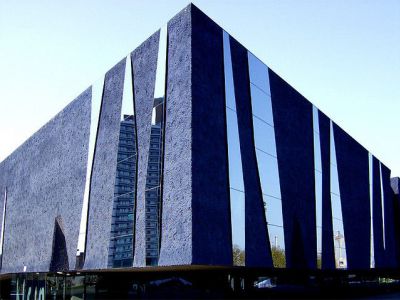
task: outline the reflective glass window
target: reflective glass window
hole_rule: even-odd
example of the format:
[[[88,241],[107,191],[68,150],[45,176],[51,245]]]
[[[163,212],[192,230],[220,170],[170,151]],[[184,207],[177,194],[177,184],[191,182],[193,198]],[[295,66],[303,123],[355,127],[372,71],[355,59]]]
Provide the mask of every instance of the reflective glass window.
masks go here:
[[[6,214],[7,196],[7,190],[5,187],[4,191],[3,200],[2,221],[1,226],[0,247],[0,270],[1,268],[2,259],[4,240],[4,236],[5,224]]]
[[[251,100],[253,117],[252,116],[257,161],[261,187],[263,192],[264,206],[272,252],[273,258],[274,267],[285,267],[285,253],[282,206],[278,164],[276,149],[275,135],[269,82],[268,67],[259,60],[252,54],[248,52]]]
[[[369,155],[369,183],[370,203],[370,228],[371,232],[370,237],[370,267],[373,268],[375,267],[374,246],[374,239],[373,218],[373,171],[372,156],[370,152]]]
[[[274,157],[276,157],[275,136],[274,128],[267,124],[263,121],[253,116],[253,126],[255,139],[255,147],[261,151]]]
[[[263,194],[270,196],[272,196],[276,198],[281,199],[280,183],[279,179],[278,164],[277,159],[259,150],[256,150],[257,161],[262,190]]]
[[[250,78],[250,82],[255,85],[265,93],[269,95],[270,95],[270,87],[268,71],[268,67],[260,60],[254,55],[252,53],[248,52],[248,59],[249,67],[251,70],[250,74],[249,72]]]
[[[229,36],[226,32],[223,32],[224,66],[225,81],[226,121],[228,149],[229,172],[230,192],[231,220],[232,238],[233,260],[233,265],[245,265],[245,200],[242,165],[238,127],[238,123],[236,111],[236,101],[235,97],[230,47]]]
[[[260,89],[259,87],[253,84],[250,84],[251,89],[252,109],[253,115],[260,119],[271,126],[273,126],[274,125],[273,120],[271,100],[271,97]]]
[[[322,258],[322,171],[321,154],[321,150],[319,130],[319,124],[318,109],[313,105],[313,117],[314,139],[314,165],[315,183],[316,217],[316,226],[317,248],[317,267],[322,267],[320,262]]]
[[[337,167],[336,153],[335,144],[332,121],[330,122],[330,126],[331,164],[330,162],[331,170],[331,199],[332,215],[334,239],[335,261],[337,268],[347,268],[347,259],[345,241],[345,234],[343,224],[341,201]]]
[[[384,195],[383,184],[382,171],[382,167],[380,162],[379,162],[380,180],[381,198],[382,219],[382,229],[383,245],[384,249],[386,248],[386,244],[385,229],[385,206]]]

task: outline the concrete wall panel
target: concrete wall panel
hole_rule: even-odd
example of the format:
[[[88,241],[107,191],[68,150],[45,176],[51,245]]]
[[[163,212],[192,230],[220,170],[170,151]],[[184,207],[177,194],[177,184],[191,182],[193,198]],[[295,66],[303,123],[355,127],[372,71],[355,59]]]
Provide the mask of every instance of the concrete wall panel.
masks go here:
[[[51,258],[54,226],[56,217],[60,216],[64,224],[64,231],[70,269],[75,268],[75,259],[78,239],[86,171],[88,140],[90,121],[90,109],[91,89],[87,89],[70,104],[30,138],[1,164],[1,170],[3,174],[3,186],[7,185],[8,193],[6,228],[4,239],[3,266],[1,273],[14,272],[22,272],[25,265],[27,271],[49,271]]]
[[[116,171],[117,157],[119,138],[120,120],[125,68],[125,58],[108,71],[105,76],[102,105],[99,120],[99,124],[94,157],[89,204],[86,249],[84,269],[90,269],[107,268],[110,235]]]
[[[159,265],[174,265],[191,264],[193,260],[193,238],[192,231],[193,227],[192,192],[192,77],[192,33],[191,6],[189,6],[168,22],[168,56],[165,129],[164,165],[162,217],[161,243]]]
[[[145,266],[146,249],[145,220],[145,192],[150,142],[152,110],[154,102],[154,94],[159,42],[159,30],[131,53],[131,58],[133,70],[134,92],[138,150],[137,181],[136,213],[135,217],[136,221],[135,229],[134,256],[134,266]]]

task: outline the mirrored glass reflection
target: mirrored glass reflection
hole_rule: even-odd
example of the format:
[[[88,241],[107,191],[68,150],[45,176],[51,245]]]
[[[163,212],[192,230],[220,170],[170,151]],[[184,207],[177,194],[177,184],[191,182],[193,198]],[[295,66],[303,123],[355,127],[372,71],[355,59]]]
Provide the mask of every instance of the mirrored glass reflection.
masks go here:
[[[252,53],[248,52],[248,60],[249,68],[250,82],[256,86],[269,96],[270,94],[270,87],[268,71],[268,67],[260,60],[254,55]]]
[[[253,117],[253,127],[255,139],[255,147],[259,150],[271,156],[276,158],[275,135],[274,128],[257,118],[258,117]]]
[[[275,135],[269,82],[268,67],[264,64],[252,54],[248,52],[251,100],[253,117],[252,115],[254,138],[256,149],[256,156],[261,187],[263,194],[265,214],[268,226],[270,240],[274,266],[277,267],[285,267],[285,254],[283,222],[281,195],[278,164],[276,149]]]
[[[272,254],[273,264],[275,268],[285,268],[286,266],[285,246],[284,243],[284,230],[283,226],[279,226],[272,224],[268,224],[268,228],[269,236],[271,244],[271,250]]]
[[[145,194],[145,221],[146,243],[146,265],[154,266],[158,264],[161,234],[162,196],[163,152],[164,127],[165,109],[165,99],[167,59],[168,34],[166,25],[160,29],[156,76],[152,114],[149,150]]]
[[[271,126],[273,126],[274,125],[273,120],[271,100],[271,97],[260,89],[260,88],[253,84],[251,84],[251,89],[252,109],[253,115],[254,115],[261,120],[267,124]]]
[[[321,154],[321,150],[319,130],[319,124],[318,109],[313,105],[313,114],[314,142],[314,164],[315,184],[316,218],[316,226],[317,248],[317,267],[321,269],[322,249],[322,188],[322,171]]]
[[[384,249],[386,249],[386,245],[385,228],[385,210],[384,191],[383,186],[382,169],[381,162],[379,162],[380,180],[381,198],[382,219],[382,229],[383,245]]]
[[[368,152],[369,160],[369,184],[370,204],[370,228],[371,232],[370,237],[370,267],[373,268],[375,267],[374,246],[374,240],[373,219],[373,171],[372,154]]]
[[[240,191],[230,188],[231,214],[232,234],[233,263],[234,265],[243,266],[245,265],[245,196],[244,192]]]
[[[280,183],[279,179],[278,164],[277,159],[259,150],[256,150],[257,161],[261,185],[263,194],[274,197],[278,199],[281,199]]]
[[[235,97],[230,47],[229,36],[224,30],[223,35],[224,63],[225,86],[226,120],[228,151],[229,174],[230,194],[231,222],[232,237],[233,265],[245,265],[245,200],[242,165],[238,127],[238,123],[236,111],[236,101]]]
[[[6,215],[7,196],[7,190],[5,187],[4,192],[3,200],[2,219],[1,227],[0,244],[0,270],[2,266],[2,259],[4,240],[5,221]]]
[[[77,250],[78,261],[83,262],[84,255],[85,251],[86,242],[87,224],[88,212],[92,173],[95,150],[100,114],[103,93],[104,81],[104,75],[100,79],[95,82],[92,86],[91,108],[90,117],[90,128],[88,148],[88,157],[86,174],[84,195],[80,227]]]
[[[330,130],[331,160],[330,164],[331,168],[331,203],[332,211],[333,231],[334,235],[333,237],[334,241],[335,263],[337,268],[347,268],[347,259],[345,241],[345,234],[343,224],[342,209],[341,205],[340,190],[338,182],[338,176],[336,155],[335,142],[334,138],[332,120],[330,123]]]
[[[244,192],[244,187],[242,170],[240,146],[239,135],[237,127],[237,114],[230,109],[228,107],[226,110],[227,125],[228,151],[228,160],[230,173],[229,174],[229,179],[230,187],[240,191]]]
[[[124,84],[121,111],[116,173],[114,192],[111,228],[108,258],[108,268],[128,267],[132,266],[133,260],[134,214],[136,202],[135,192],[136,188],[137,145],[134,109],[132,70],[130,55],[127,55],[126,62]]]

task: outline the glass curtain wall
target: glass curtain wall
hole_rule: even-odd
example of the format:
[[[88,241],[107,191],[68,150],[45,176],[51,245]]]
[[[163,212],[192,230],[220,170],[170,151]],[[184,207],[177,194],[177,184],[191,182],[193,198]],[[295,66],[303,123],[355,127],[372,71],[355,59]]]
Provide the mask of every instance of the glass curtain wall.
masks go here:
[[[373,268],[375,267],[374,246],[374,240],[373,219],[373,170],[372,155],[373,154],[369,153],[369,182],[370,202],[370,225],[371,230],[370,237],[370,267]]]
[[[333,230],[334,235],[333,237],[334,241],[335,263],[337,268],[347,268],[347,259],[346,252],[345,235],[344,231],[343,222],[341,200],[339,184],[337,166],[336,154],[334,138],[332,121],[330,121],[330,143],[331,147],[330,152],[330,161],[331,171],[330,169],[331,180],[330,184],[331,190],[331,202],[332,212]]]
[[[85,188],[80,227],[77,250],[77,267],[80,268],[83,266],[85,249],[86,245],[87,224],[88,218],[88,206],[89,208],[91,181],[94,158],[96,141],[100,115],[102,101],[104,84],[104,75],[100,79],[95,82],[92,86],[91,109],[90,131],[89,135],[88,154],[87,170],[86,171]]]
[[[313,124],[314,148],[314,163],[315,185],[315,190],[316,200],[315,198],[316,206],[316,220],[317,254],[317,267],[321,269],[322,260],[321,262],[322,256],[322,173],[321,150],[320,138],[319,127],[319,122],[318,109],[313,105]]]
[[[230,48],[229,36],[224,30],[223,35],[224,63],[225,85],[226,119],[228,149],[229,174],[230,196],[231,219],[233,260],[233,264],[242,266],[245,265],[245,199],[243,175],[238,127],[238,121],[236,111],[236,102],[234,90],[234,85],[232,69],[231,53]]]
[[[151,131],[147,171],[145,195],[145,215],[146,249],[146,265],[157,265],[158,263],[161,233],[162,195],[163,154],[163,150],[165,107],[166,76],[168,35],[166,26],[160,29],[159,45],[154,95],[154,99],[151,124]]]
[[[122,103],[120,123],[119,141],[117,159],[116,176],[115,180],[113,204],[112,218],[108,259],[108,268],[127,267],[132,267],[133,259],[134,214],[136,186],[137,147],[134,108],[132,69],[130,54],[126,59],[126,63]]]
[[[263,196],[264,206],[272,252],[274,266],[282,268],[286,266],[285,255],[284,233],[280,184],[274,127],[268,71],[268,67],[252,54],[248,52],[249,71],[252,112],[252,117],[258,169]]]

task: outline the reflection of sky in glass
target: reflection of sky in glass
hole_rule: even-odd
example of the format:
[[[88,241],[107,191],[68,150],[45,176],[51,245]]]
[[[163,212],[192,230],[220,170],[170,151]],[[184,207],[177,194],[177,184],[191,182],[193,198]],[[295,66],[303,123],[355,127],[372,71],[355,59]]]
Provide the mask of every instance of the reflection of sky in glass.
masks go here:
[[[5,187],[3,201],[2,219],[1,228],[0,245],[0,255],[2,255],[3,251],[4,238],[5,220],[6,209],[7,199],[7,190]]]
[[[240,145],[237,123],[237,114],[228,108],[226,110],[227,122],[228,148],[229,173],[229,177],[230,187],[238,190],[244,192],[244,187],[242,169],[241,160]]]
[[[89,202],[90,184],[91,175],[92,171],[95,147],[96,140],[101,106],[103,90],[104,82],[104,75],[100,79],[95,82],[92,86],[91,113],[90,129],[88,151],[88,159],[86,176],[85,185],[84,197],[82,211],[81,219],[80,230],[78,241],[78,253],[84,251],[85,245],[86,234],[87,220],[87,215]]]
[[[375,267],[374,248],[374,240],[373,219],[373,178],[373,173],[372,154],[368,152],[369,158],[369,183],[370,203],[370,225],[371,229],[370,242],[370,267],[373,268]]]
[[[240,248],[244,250],[245,248],[245,196],[244,192],[235,190],[234,188],[230,188],[231,208],[232,230],[232,241],[233,245],[237,245]]]
[[[319,124],[318,109],[313,105],[313,118],[314,140],[314,165],[315,169],[314,171],[315,177],[316,211],[316,226],[317,248],[317,254],[320,255],[322,254],[322,176],[321,153],[320,141],[319,128]]]
[[[331,176],[331,202],[332,210],[333,232],[336,267],[340,268],[347,268],[347,260],[343,222],[341,202],[339,185],[338,180],[338,176],[335,143],[334,138],[332,120],[330,123],[330,133],[331,157],[330,164],[331,168],[330,172]]]
[[[232,68],[229,35],[223,31],[224,64],[225,78],[225,83],[227,128],[228,151],[229,171],[230,193],[232,240],[233,246],[237,246],[243,250],[245,250],[245,200],[242,165],[240,149],[240,145],[236,109]]]
[[[380,162],[379,162],[380,180],[381,199],[382,218],[382,232],[383,242],[383,246],[384,250],[386,248],[385,229],[385,212],[384,197],[383,184],[382,171],[382,167]]]
[[[276,158],[270,156],[259,150],[256,150],[256,153],[260,178],[263,194],[281,199],[280,183],[279,181],[278,166]]]
[[[255,56],[252,53],[248,52],[248,60],[250,71],[250,82],[266,93],[270,96],[270,85],[269,80],[268,69],[266,65],[260,60]]]
[[[258,86],[254,84],[250,84],[251,89],[252,109],[253,115],[260,119],[262,121],[272,126],[274,125],[273,120],[272,108],[270,95],[262,91]]]
[[[256,153],[260,182],[263,194],[264,206],[268,229],[270,242],[272,247],[285,248],[284,241],[284,237],[282,207],[280,186],[276,148],[274,127],[268,71],[268,67],[264,64],[252,54],[248,51],[249,71],[251,84],[250,85],[253,120],[254,139],[256,148]]]
[[[262,137],[262,138],[255,139],[255,147],[259,150],[263,152],[276,158],[277,154],[276,156],[275,139],[274,128],[269,125],[260,119],[256,117],[253,116],[253,121],[254,135]]]

